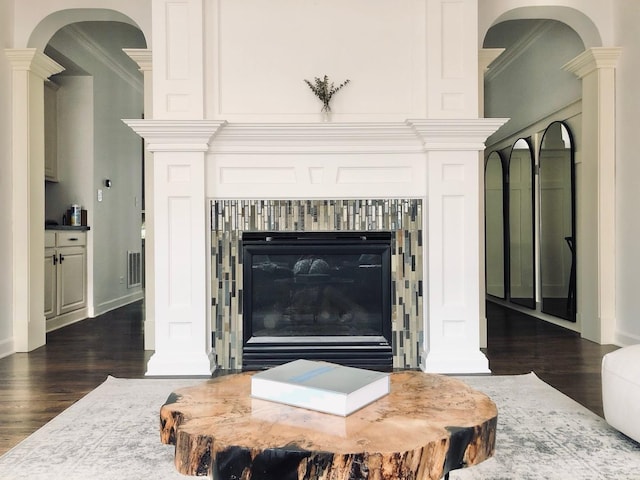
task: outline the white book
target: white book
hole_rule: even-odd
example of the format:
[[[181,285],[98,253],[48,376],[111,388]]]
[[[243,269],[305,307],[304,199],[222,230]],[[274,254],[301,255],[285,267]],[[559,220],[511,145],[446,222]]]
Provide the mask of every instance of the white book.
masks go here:
[[[336,415],[346,416],[388,394],[390,386],[389,374],[380,372],[323,362],[304,360],[300,359],[254,374],[251,380],[251,397],[268,400]]]

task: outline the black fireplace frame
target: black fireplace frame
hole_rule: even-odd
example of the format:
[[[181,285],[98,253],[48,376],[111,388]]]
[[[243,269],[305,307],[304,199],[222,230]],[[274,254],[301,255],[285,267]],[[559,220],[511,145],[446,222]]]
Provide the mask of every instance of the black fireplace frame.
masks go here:
[[[243,345],[242,362],[243,370],[257,370],[267,368],[301,358],[312,360],[328,361],[349,366],[387,371],[392,369],[393,359],[392,336],[392,292],[391,269],[392,232],[383,231],[282,232],[251,232],[242,233],[243,290],[242,294],[243,334]],[[245,282],[252,276],[252,256],[276,252],[280,250],[289,254],[305,254],[312,245],[315,253],[341,253],[345,246],[357,246],[362,253],[372,253],[381,255],[382,278],[389,281],[382,281],[382,322],[380,335],[334,336],[254,336],[252,329],[252,306],[248,292],[252,287]]]

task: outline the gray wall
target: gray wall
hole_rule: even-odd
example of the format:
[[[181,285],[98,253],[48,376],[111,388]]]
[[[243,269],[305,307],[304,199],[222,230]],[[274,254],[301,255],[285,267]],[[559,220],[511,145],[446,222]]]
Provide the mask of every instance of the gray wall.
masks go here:
[[[47,203],[51,202],[55,209],[64,209],[68,203],[77,202],[88,210],[92,248],[89,252],[89,284],[93,313],[97,315],[140,298],[141,288],[127,289],[126,251],[141,251],[142,173],[142,140],[120,120],[124,118],[140,118],[143,110],[142,76],[134,62],[122,53],[121,48],[145,48],[144,39],[139,31],[127,24],[111,22],[86,22],[79,24],[80,31],[67,27],[55,34],[48,45],[54,49],[50,52],[60,63],[71,60],[71,73],[86,72],[83,76],[62,74],[52,80],[60,85],[58,111],[58,150],[64,175],[60,183],[47,185]],[[78,44],[78,38],[89,33],[92,37],[88,44]],[[46,214],[60,217],[62,212],[51,211],[48,205]],[[104,186],[105,179],[110,179],[113,186],[109,189]],[[102,201],[97,200],[98,189],[102,190]]]
[[[515,20],[501,23],[490,29],[484,41],[484,48],[500,48],[512,44],[514,49],[522,52],[496,74],[496,68],[490,68],[485,85],[485,117],[507,117],[511,120],[488,140],[487,144],[510,135],[571,103],[581,97],[581,83],[574,74],[562,70],[561,66],[585,50],[583,43],[574,31],[560,22],[532,20]],[[531,38],[531,44],[517,45],[524,38]],[[502,55],[510,55],[509,50]]]

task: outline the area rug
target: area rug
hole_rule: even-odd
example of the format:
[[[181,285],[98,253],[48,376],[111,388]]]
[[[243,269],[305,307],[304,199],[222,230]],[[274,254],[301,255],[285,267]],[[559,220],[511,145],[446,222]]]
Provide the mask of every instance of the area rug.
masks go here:
[[[201,382],[193,379],[144,379],[132,380],[109,377],[104,383],[0,458],[0,479],[15,480],[61,479],[66,480],[123,480],[127,479],[180,480],[188,478],[177,473],[173,464],[173,447],[161,444],[159,439],[158,410],[172,390]],[[482,376],[460,377],[469,385],[488,394],[497,404],[499,412],[496,452],[494,457],[475,467],[451,472],[450,480],[500,480],[583,479],[587,480],[640,479],[640,445],[608,426],[604,420],[540,380],[533,374],[515,376]]]

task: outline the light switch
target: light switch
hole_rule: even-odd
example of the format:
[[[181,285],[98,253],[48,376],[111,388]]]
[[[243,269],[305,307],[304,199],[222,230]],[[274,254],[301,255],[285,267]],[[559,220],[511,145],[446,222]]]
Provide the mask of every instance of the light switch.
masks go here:
[[[97,192],[97,200],[98,202],[102,202],[103,198],[103,191],[102,189],[98,189]]]

